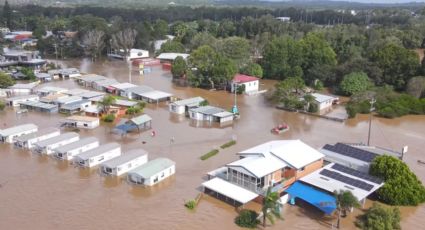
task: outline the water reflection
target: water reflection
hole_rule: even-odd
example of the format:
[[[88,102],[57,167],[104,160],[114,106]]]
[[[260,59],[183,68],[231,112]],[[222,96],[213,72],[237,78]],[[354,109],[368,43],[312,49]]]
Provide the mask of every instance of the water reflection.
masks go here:
[[[152,186],[149,186],[137,185],[130,182],[127,182],[131,187],[129,191],[130,194],[136,198],[144,198],[156,195],[160,196],[159,192],[164,191],[168,188],[175,183],[175,175],[172,176],[165,179],[159,183]]]

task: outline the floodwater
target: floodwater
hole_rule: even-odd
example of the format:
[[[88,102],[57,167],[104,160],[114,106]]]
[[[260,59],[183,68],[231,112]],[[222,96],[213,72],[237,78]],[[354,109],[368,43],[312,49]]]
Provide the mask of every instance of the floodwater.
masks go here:
[[[94,130],[80,130],[80,136],[96,136],[103,143],[117,141],[121,143],[124,151],[136,148],[145,148],[149,153],[149,158],[168,157],[176,162],[176,175],[151,188],[133,187],[123,179],[101,177],[96,170],[81,170],[72,165],[49,158],[32,155],[26,151],[16,149],[7,144],[0,145],[0,229],[239,229],[232,221],[237,214],[234,208],[209,196],[204,195],[195,211],[188,211],[184,206],[185,200],[196,198],[207,172],[236,159],[236,152],[273,139],[300,139],[317,149],[327,143],[344,142],[367,142],[368,116],[361,116],[343,123],[277,110],[267,103],[263,95],[251,96],[240,96],[236,99],[242,116],[235,124],[226,127],[204,126],[198,127],[187,119],[171,116],[168,111],[166,105],[149,105],[144,111],[153,118],[153,128],[156,132],[156,137],[151,137],[149,132],[122,137],[110,134],[111,126],[103,124]],[[407,144],[409,148],[405,160],[423,182],[425,179],[425,166],[417,163],[418,159],[425,160],[425,116],[406,116],[392,120],[374,118],[371,140],[371,144],[398,150]],[[234,95],[225,92],[179,87],[172,85],[170,74],[159,69],[154,69],[152,73],[140,77],[133,73],[132,82],[136,84],[145,84],[160,90],[170,92],[179,97],[185,98],[199,95],[207,99],[212,104],[230,109],[234,102]],[[286,205],[283,213],[284,221],[279,221],[268,229],[329,229],[337,221],[333,218],[325,218],[311,207],[306,208]],[[36,123],[40,128],[57,127],[63,116],[56,114],[51,115],[33,112],[17,115],[10,108],[0,113],[0,128],[28,122]],[[86,61],[75,60],[63,62],[67,66],[80,68],[83,72],[100,74],[122,81],[128,81],[127,66],[120,61],[91,63]],[[425,205],[418,207],[402,208],[402,228],[407,229],[421,229],[425,221]],[[233,137],[237,137],[237,144],[204,161],[199,160],[200,156],[228,141]],[[289,123],[291,130],[281,135],[270,134],[271,127],[283,122]],[[343,229],[355,229],[353,220],[358,211],[349,217],[344,219],[342,223]],[[78,87],[72,81],[58,81],[47,84],[59,86]],[[274,81],[263,81],[263,88],[273,87]],[[248,208],[259,209],[258,204],[249,204]],[[171,137],[176,141],[171,144]],[[373,202],[368,201],[367,207]]]

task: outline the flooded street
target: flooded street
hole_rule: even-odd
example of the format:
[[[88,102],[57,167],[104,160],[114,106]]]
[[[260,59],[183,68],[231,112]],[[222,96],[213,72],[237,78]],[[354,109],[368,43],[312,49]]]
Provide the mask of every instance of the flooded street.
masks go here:
[[[238,95],[237,101],[242,117],[231,126],[222,128],[216,127],[197,127],[186,118],[171,116],[166,105],[148,105],[145,112],[153,118],[152,126],[157,135],[152,139],[149,131],[138,134],[132,134],[122,138],[110,133],[112,125],[104,124],[93,130],[82,130],[78,133],[83,137],[95,136],[103,143],[115,141],[121,143],[124,151],[136,148],[146,149],[149,153],[149,158],[166,157],[176,162],[176,175],[151,188],[132,187],[125,179],[102,178],[96,170],[82,170],[68,164],[46,157],[31,155],[28,151],[15,149],[9,144],[0,144],[0,229],[183,229],[239,229],[233,222],[236,213],[233,207],[211,197],[204,195],[195,211],[188,211],[184,206],[185,200],[193,199],[200,191],[200,186],[207,172],[236,159],[235,153],[261,143],[275,139],[300,139],[315,148],[319,148],[328,143],[343,142],[367,142],[368,116],[361,115],[344,123],[326,120],[311,116],[277,110],[266,102],[263,95],[251,96]],[[400,151],[403,146],[408,145],[409,150],[404,159],[424,183],[425,181],[425,166],[417,163],[418,158],[425,161],[425,116],[407,116],[391,120],[378,118],[374,118],[370,144]],[[171,84],[171,75],[159,68],[142,77],[133,72],[132,83],[148,85],[156,89],[171,93],[180,98],[199,96],[206,98],[210,104],[230,109],[234,102],[234,95],[226,92],[180,87]],[[283,214],[284,220],[267,229],[330,229],[335,220],[322,218],[319,212],[297,206],[286,205]],[[57,127],[64,116],[58,114],[48,114],[33,112],[17,115],[9,108],[0,113],[0,129],[22,123],[36,123],[40,128]],[[82,72],[99,74],[124,82],[129,80],[127,66],[120,61],[92,63],[85,61],[66,61],[63,65],[80,68]],[[425,218],[425,205],[418,207],[402,208],[402,229],[422,229]],[[219,154],[205,161],[199,160],[200,156],[230,140],[235,136],[238,144],[222,151]],[[284,134],[274,135],[269,132],[271,128],[282,122],[288,123],[291,129]],[[63,86],[68,88],[79,87],[72,81],[56,81],[45,85]],[[342,221],[343,229],[355,229],[352,219],[354,215]],[[273,86],[274,82],[265,80],[262,87],[269,88]],[[258,205],[248,204],[251,208],[259,209]],[[176,140],[169,144],[172,137]]]

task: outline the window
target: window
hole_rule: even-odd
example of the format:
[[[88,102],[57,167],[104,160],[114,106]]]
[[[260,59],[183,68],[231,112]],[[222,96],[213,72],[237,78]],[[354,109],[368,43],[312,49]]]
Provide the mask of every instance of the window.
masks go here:
[[[303,167],[298,170],[301,172],[303,172],[305,169],[305,167]]]
[[[162,179],[165,175],[163,171],[161,177]]]
[[[88,127],[88,124],[84,123],[84,127]]]
[[[118,166],[117,171],[121,171],[121,167],[119,167]]]
[[[155,177],[154,182],[153,180],[154,183],[158,182],[158,177]]]

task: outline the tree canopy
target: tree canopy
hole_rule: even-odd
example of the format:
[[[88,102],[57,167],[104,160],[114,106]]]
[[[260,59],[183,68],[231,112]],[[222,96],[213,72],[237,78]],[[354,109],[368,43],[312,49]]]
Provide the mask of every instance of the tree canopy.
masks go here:
[[[386,208],[381,205],[374,203],[372,207],[367,210],[365,214],[360,216],[356,222],[356,225],[360,228],[366,230],[400,230],[401,228],[400,224],[401,218],[400,212],[398,208]]]
[[[340,89],[343,94],[347,95],[351,95],[368,90],[371,86],[371,83],[367,75],[363,72],[354,72],[347,75],[345,75],[341,83],[340,84]]]
[[[14,85],[15,82],[14,81],[9,75],[3,72],[0,72],[0,88],[8,88],[10,86]]]

